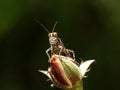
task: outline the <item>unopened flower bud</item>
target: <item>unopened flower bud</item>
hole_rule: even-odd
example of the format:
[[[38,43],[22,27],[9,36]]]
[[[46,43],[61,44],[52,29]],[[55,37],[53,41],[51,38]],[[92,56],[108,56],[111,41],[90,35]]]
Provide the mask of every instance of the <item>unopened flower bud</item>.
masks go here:
[[[83,90],[83,88],[82,79],[87,71],[88,68],[91,63],[95,61],[94,60],[90,60],[85,62],[86,63],[82,63],[79,67],[76,61],[71,58],[59,55],[52,55],[51,59],[50,60],[50,66],[48,70],[49,71],[43,71],[41,70],[39,71],[47,75],[52,81],[55,85],[63,89],[68,90]]]

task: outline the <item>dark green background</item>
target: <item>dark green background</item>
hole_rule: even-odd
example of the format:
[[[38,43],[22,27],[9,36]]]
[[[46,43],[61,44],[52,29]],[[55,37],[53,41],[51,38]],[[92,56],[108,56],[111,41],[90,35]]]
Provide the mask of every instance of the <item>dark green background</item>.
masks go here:
[[[96,62],[91,66],[91,70],[88,74],[88,78],[84,79],[84,90],[120,90],[120,31],[120,0],[1,0],[0,3],[0,90],[58,90],[58,88],[50,88],[50,82],[46,82],[47,77],[37,71],[40,69],[47,70],[48,66],[49,68],[48,58],[45,52],[46,49],[50,47],[49,45],[47,33],[37,22],[35,22],[33,18],[36,18],[43,24],[51,31],[56,20],[58,23],[55,30],[58,34],[67,48],[74,50],[76,54],[76,60],[79,61],[79,58],[83,58],[85,60],[92,59],[96,59]]]

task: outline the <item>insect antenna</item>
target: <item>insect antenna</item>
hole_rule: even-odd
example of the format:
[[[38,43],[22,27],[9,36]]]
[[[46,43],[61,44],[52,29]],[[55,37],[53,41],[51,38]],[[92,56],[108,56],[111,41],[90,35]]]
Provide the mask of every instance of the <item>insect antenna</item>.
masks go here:
[[[57,24],[57,21],[56,21],[53,27],[52,31],[53,33]]]
[[[40,20],[39,22],[35,17],[34,19],[37,23],[41,25],[41,28],[42,26],[45,30],[46,31],[49,33],[50,33],[48,29],[41,23],[40,24]]]

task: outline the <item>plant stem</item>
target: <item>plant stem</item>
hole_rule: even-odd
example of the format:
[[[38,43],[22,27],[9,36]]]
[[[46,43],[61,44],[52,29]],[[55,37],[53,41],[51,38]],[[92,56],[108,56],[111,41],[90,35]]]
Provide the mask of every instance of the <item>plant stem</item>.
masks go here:
[[[65,89],[68,90],[83,90],[83,84],[82,84],[79,82],[77,82],[75,86],[70,89]]]

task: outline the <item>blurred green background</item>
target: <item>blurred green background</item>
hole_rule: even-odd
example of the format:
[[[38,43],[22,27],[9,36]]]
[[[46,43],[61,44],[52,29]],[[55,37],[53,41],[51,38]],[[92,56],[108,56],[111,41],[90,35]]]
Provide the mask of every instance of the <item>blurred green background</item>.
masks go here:
[[[96,61],[91,67],[91,72],[87,73],[88,77],[84,79],[84,90],[120,90],[120,31],[120,1],[118,0],[59,0],[1,0],[0,3],[0,70],[0,90],[58,90],[58,88],[51,88],[46,76],[38,72],[39,69],[47,70],[49,66],[48,59],[47,54],[46,56],[45,50],[50,47],[49,45],[47,33],[37,22],[35,22],[33,18],[37,19],[43,24],[51,31],[55,21],[58,21],[55,31],[58,32],[59,37],[61,38],[66,47],[75,51],[77,61],[80,61],[79,58],[83,58],[85,60],[92,59],[96,59]]]

